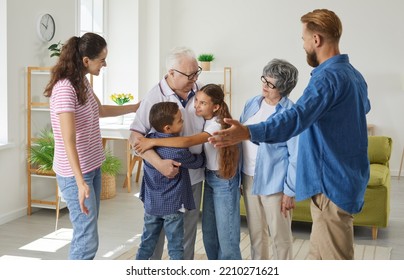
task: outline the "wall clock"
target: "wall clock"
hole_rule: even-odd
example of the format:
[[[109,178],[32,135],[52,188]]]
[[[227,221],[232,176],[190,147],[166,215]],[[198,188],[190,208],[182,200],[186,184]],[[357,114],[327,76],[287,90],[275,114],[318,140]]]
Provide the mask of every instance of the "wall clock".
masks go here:
[[[50,14],[45,14],[41,16],[40,17],[37,24],[37,28],[38,34],[41,40],[45,41],[43,42],[48,42],[52,40],[55,34],[55,22],[53,18]]]

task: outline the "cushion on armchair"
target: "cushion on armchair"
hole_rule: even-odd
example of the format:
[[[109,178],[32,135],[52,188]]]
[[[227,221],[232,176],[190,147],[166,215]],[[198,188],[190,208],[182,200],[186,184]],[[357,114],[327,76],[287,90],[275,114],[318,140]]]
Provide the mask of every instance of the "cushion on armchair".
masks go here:
[[[378,186],[385,185],[388,179],[388,176],[390,176],[389,168],[385,165],[373,163],[374,164],[370,164],[370,176],[368,184],[368,187],[373,186]]]
[[[369,136],[368,139],[368,155],[370,163],[371,164],[376,163],[389,166],[388,165],[390,158],[392,146],[392,140],[390,137],[382,136]]]

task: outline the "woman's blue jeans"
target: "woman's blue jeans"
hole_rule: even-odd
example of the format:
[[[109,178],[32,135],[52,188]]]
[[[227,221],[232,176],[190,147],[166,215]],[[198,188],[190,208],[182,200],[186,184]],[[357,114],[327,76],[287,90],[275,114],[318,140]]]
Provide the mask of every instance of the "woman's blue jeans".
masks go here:
[[[97,224],[99,212],[101,187],[101,171],[99,167],[93,171],[83,174],[85,182],[86,182],[90,189],[90,194],[89,198],[85,199],[85,204],[89,211],[88,215],[81,212],[78,196],[78,188],[75,177],[62,177],[57,174],[57,182],[63,198],[66,202],[69,210],[70,219],[73,227],[73,237],[71,243],[69,255],[69,259],[76,260],[87,260],[94,259],[96,253],[98,249],[99,242],[98,231],[98,224]]]
[[[206,253],[209,260],[234,260],[241,259],[240,244],[240,199],[239,174],[230,179],[223,179],[218,176],[217,171],[206,170],[205,175],[202,218],[202,226],[203,240]]]

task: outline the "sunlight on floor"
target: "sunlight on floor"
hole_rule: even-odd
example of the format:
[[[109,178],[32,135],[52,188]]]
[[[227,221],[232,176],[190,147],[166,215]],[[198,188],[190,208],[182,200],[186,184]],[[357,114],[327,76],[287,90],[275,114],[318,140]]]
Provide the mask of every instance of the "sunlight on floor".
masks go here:
[[[129,239],[123,244],[110,251],[109,251],[102,256],[104,258],[109,258],[113,256],[115,254],[124,252],[128,250],[134,246],[135,241],[140,239],[141,238],[141,234],[138,234],[133,237]]]
[[[19,248],[19,249],[24,250],[38,251],[47,252],[55,252],[61,248],[69,244],[72,238],[72,234],[73,230],[66,228],[62,228],[45,236],[30,243]]]
[[[28,257],[18,256],[6,255],[2,255],[4,256],[0,256],[0,260],[29,260],[41,260],[41,258],[36,258]]]

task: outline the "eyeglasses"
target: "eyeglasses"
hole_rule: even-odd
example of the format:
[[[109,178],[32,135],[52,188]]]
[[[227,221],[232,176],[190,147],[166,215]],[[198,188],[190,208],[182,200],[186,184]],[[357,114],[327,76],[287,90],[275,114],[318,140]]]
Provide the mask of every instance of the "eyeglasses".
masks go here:
[[[272,89],[275,89],[276,87],[275,85],[270,82],[266,80],[264,76],[261,76],[261,79],[262,83],[266,84],[266,86]]]
[[[198,67],[198,71],[195,72],[190,74],[186,74],[182,72],[175,69],[171,69],[187,77],[189,81],[190,80],[191,80],[198,76],[199,76],[202,71],[202,69],[199,65]]]

